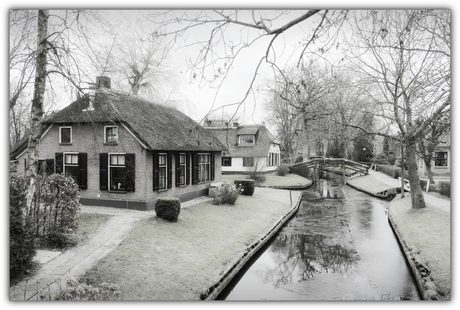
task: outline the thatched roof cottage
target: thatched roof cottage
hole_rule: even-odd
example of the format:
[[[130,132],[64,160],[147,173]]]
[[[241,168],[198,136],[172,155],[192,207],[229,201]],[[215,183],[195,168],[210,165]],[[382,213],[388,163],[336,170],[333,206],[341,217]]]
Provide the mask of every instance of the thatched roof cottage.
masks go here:
[[[185,201],[207,194],[211,181],[220,181],[221,169],[221,153],[226,149],[224,145],[193,120],[176,109],[146,101],[138,97],[113,92],[110,88],[110,78],[98,76],[95,91],[91,94],[82,97],[60,111],[46,117],[43,121],[43,131],[38,148],[40,158],[46,165],[48,172],[63,173],[73,176],[81,190],[81,204],[98,205],[147,210],[153,209],[156,198],[164,196],[175,196]],[[15,155],[18,164],[17,172],[25,171],[27,163],[27,154],[23,146],[19,145],[10,153]]]

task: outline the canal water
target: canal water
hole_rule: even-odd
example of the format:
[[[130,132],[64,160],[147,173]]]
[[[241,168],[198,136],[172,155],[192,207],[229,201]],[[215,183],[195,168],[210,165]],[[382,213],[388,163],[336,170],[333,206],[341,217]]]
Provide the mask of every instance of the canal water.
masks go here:
[[[412,274],[394,234],[388,222],[386,206],[387,202],[356,190],[348,186],[343,186],[341,176],[328,173],[318,184],[315,189],[304,191],[301,206],[295,216],[282,228],[253,260],[227,287],[218,298],[228,300],[411,300],[421,300]],[[328,189],[329,195],[319,193],[318,188]]]

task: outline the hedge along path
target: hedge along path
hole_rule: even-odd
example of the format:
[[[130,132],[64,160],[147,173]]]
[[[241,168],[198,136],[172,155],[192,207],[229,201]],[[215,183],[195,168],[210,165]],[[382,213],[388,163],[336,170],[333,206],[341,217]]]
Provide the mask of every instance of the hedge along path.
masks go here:
[[[269,239],[268,234],[276,229],[296,205],[290,205],[290,191],[256,188],[253,196],[240,196],[234,206],[226,205],[216,206],[207,201],[181,210],[178,222],[169,222],[153,216],[140,222],[128,237],[113,251],[87,272],[85,278],[91,279],[95,285],[105,282],[119,284],[123,300],[198,300],[202,298],[212,298],[223,288],[233,269],[236,273],[238,263],[244,264],[243,258],[256,252],[257,243],[263,238]],[[300,199],[300,192],[292,192],[293,204]]]
[[[39,294],[42,290],[54,296],[65,288],[65,283],[67,278],[78,278],[105,256],[118,246],[125,237],[128,236],[140,219],[151,216],[152,213],[143,211],[127,210],[109,208],[105,207],[81,206],[81,212],[88,213],[94,213],[114,215],[109,219],[94,232],[89,237],[88,241],[81,244],[65,252],[42,266],[36,275],[29,279],[25,280],[10,288],[10,300],[35,300],[39,299]]]

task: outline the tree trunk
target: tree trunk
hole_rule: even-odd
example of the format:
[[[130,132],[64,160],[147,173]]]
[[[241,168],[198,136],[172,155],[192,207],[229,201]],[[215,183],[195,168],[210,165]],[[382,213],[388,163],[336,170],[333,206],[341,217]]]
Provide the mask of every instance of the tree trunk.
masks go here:
[[[36,67],[36,72],[30,120],[30,130],[27,153],[28,153],[28,167],[26,175],[28,179],[29,186],[27,192],[27,208],[31,208],[36,190],[36,181],[38,173],[38,159],[39,155],[37,149],[41,132],[41,123],[43,115],[43,101],[46,79],[47,44],[47,30],[49,14],[47,10],[38,10],[38,25]]]
[[[412,139],[408,139],[408,143],[406,147],[408,166],[409,179],[411,199],[413,209],[425,208],[426,206],[422,190],[420,185],[418,173],[417,169],[416,154],[416,148],[415,141],[412,137]]]

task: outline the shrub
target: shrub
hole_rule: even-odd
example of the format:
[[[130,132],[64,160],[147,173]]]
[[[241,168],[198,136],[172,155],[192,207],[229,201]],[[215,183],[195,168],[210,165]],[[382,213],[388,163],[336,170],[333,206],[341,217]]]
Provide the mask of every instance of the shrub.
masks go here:
[[[226,183],[219,187],[220,188],[213,189],[215,192],[215,197],[213,200],[213,204],[218,205],[223,204],[227,204],[234,205],[239,196],[240,192],[240,187]]]
[[[33,218],[33,223],[35,236],[38,237],[43,245],[53,247],[72,246],[76,244],[72,237],[75,234],[78,227],[78,212],[80,204],[79,202],[80,194],[78,186],[75,182],[72,177],[61,174],[54,174],[41,178],[37,178],[37,198],[29,211],[29,215]]]
[[[387,155],[383,153],[379,153],[381,154],[377,154],[374,159],[374,163],[377,164],[388,165],[389,163]]]
[[[255,188],[255,180],[251,179],[242,179],[240,180],[234,180],[234,184],[241,188],[241,194],[243,195],[252,196],[254,192]]]
[[[284,176],[290,172],[289,166],[287,165],[284,164],[277,166],[276,171],[279,176]]]
[[[386,165],[379,165],[379,171],[380,171],[396,179],[397,178],[401,176],[401,170],[400,168],[396,166]]]
[[[156,200],[155,207],[155,211],[157,216],[168,221],[173,222],[177,222],[180,212],[180,201],[178,198],[174,197],[161,197]]]
[[[295,160],[294,163],[299,163],[303,162],[303,158],[300,154]]]
[[[33,259],[36,253],[36,248],[32,222],[30,216],[25,215],[26,203],[26,188],[25,179],[23,175],[10,174],[10,217],[9,221],[10,227],[10,233],[9,237],[10,247],[10,280],[19,278],[27,272],[33,265]]]
[[[121,296],[121,293],[119,285],[111,283],[110,284],[105,282],[100,284],[99,286],[94,286],[90,284],[80,283],[75,280],[71,278],[67,280],[65,289],[59,292],[59,294],[54,298],[51,296],[49,291],[44,290],[40,292],[40,300],[50,300],[81,301],[92,301],[103,300],[108,301],[115,300],[119,300]],[[62,285],[59,281],[58,285]]]
[[[439,181],[438,186],[438,191],[440,194],[450,198],[450,182],[443,181]]]

